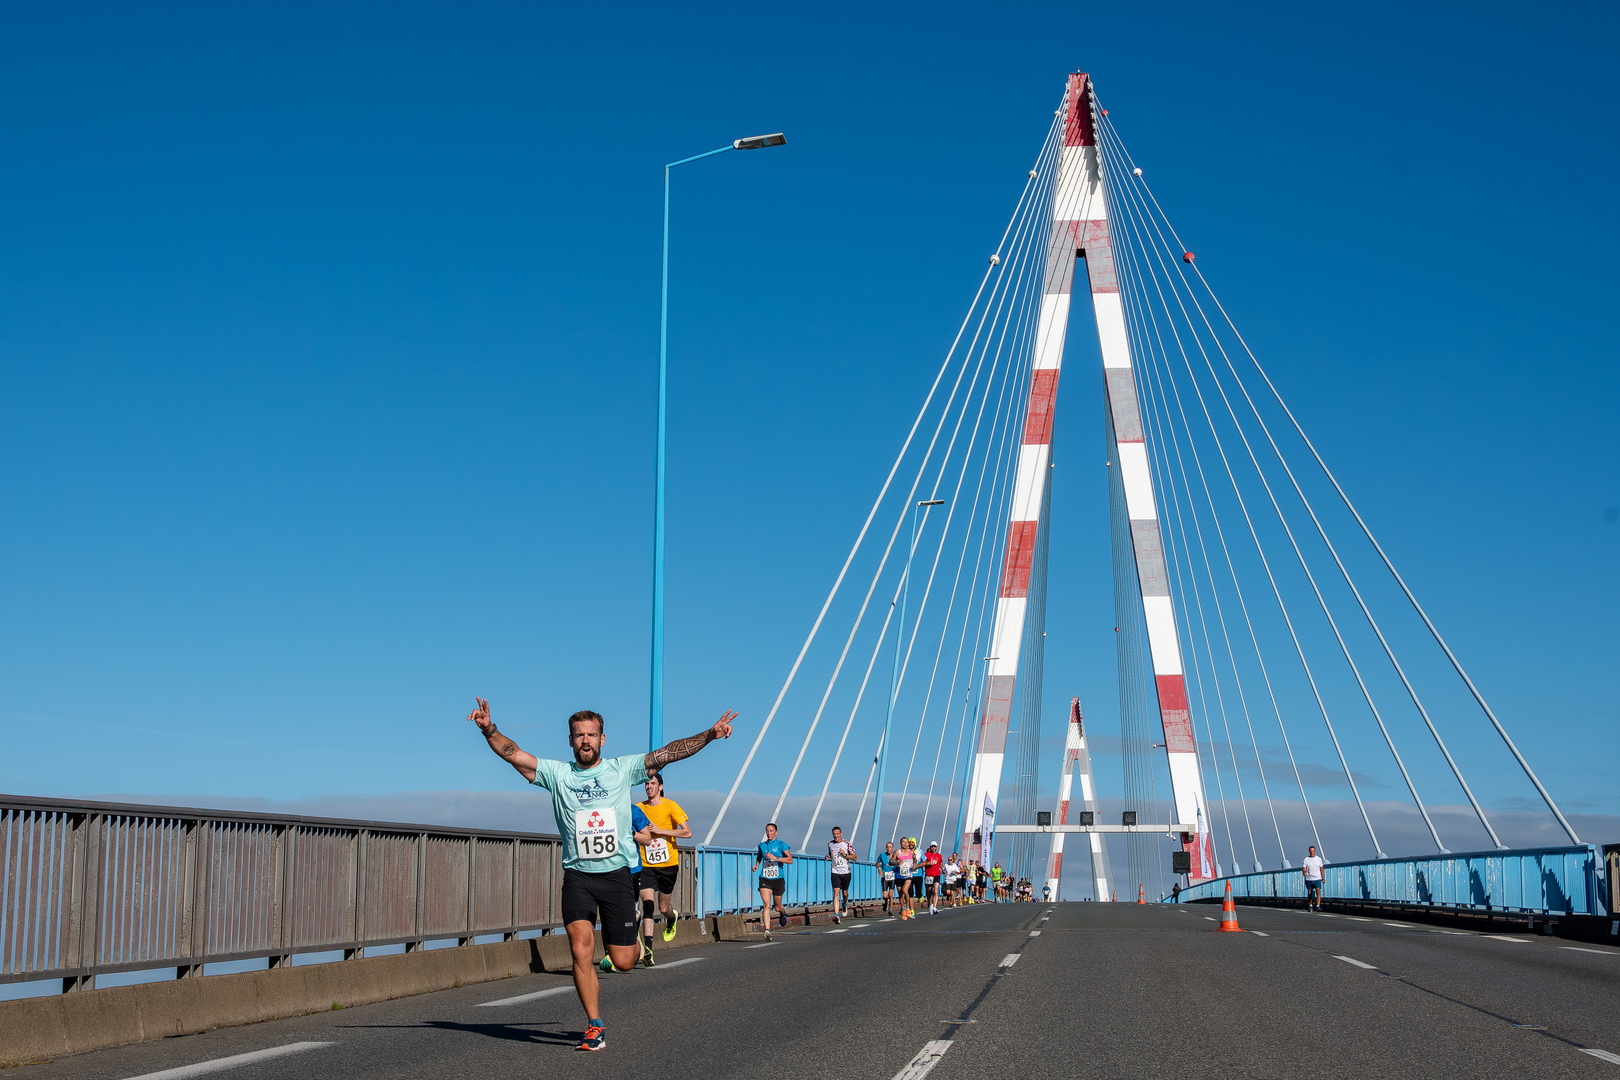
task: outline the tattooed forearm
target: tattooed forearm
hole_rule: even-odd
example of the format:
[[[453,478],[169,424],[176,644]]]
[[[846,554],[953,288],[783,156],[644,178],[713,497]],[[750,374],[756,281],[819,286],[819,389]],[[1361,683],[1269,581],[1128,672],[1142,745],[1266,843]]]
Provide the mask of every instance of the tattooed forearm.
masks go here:
[[[660,749],[646,755],[645,764],[648,771],[654,771],[668,764],[692,756],[714,739],[713,731],[706,731],[700,734],[672,742]]]
[[[507,740],[495,747],[497,753],[504,758],[509,758],[517,753],[518,749],[515,743]]]

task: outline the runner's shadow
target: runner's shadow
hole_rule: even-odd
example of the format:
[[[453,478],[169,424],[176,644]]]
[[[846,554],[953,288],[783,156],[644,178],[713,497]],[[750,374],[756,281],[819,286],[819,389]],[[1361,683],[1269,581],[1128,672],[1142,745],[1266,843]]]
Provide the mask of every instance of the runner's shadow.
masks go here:
[[[445,1020],[435,1020],[416,1024],[378,1025],[344,1025],[348,1027],[384,1029],[427,1028],[468,1033],[485,1037],[513,1041],[574,1046],[579,1042],[582,1034],[573,1032],[557,1032],[529,1030],[537,1027],[554,1026],[542,1023],[526,1024],[496,1023],[480,1024],[459,1023]]]

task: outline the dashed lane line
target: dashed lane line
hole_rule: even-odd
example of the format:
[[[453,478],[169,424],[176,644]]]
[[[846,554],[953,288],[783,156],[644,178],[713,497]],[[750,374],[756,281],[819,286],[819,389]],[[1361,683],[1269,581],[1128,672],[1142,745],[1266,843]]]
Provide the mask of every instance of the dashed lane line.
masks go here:
[[[1261,936],[1266,937],[1270,936],[1269,934],[1255,930],[1250,930],[1251,933],[1257,936]]]
[[[1017,953],[1010,953],[1002,960],[998,967],[1003,970],[1009,968],[1018,962],[1021,954]]]
[[[1029,932],[1028,936],[1032,938],[1041,936],[1042,931],[1037,929]]]
[[[331,1042],[299,1042],[202,1062],[190,1065],[141,1075],[129,1080],[178,1080],[230,1069],[296,1053],[336,1045]]]
[[[952,1044],[952,1040],[935,1040],[927,1043],[921,1051],[901,1070],[895,1075],[894,1080],[922,1080],[940,1060]]]
[[[1488,940],[1516,943],[1529,943],[1529,939],[1525,939],[1496,935],[1479,935]]]
[[[1213,917],[1207,916],[1202,917],[1207,921],[1217,921]]]
[[[1409,928],[1410,924],[1385,921],[1381,925],[1404,929]]]
[[[656,971],[669,969],[693,963],[701,962],[710,958],[708,957],[691,957],[656,965],[651,970]]]
[[[1592,953],[1600,955],[1616,955],[1606,950],[1601,950],[1578,947],[1562,946],[1559,948],[1569,951],[1579,951],[1588,953]]]
[[[772,941],[770,942],[766,942],[744,946],[747,949],[754,949],[782,944],[782,942]]]
[[[1374,965],[1369,964],[1347,956],[1334,954],[1334,958],[1366,970],[1377,970]]]
[[[572,992],[574,988],[571,983],[567,985],[554,987],[539,991],[487,1002],[478,1002],[476,1007],[499,1007],[519,1004],[551,996]]]
[[[1610,1063],[1620,1065],[1620,1056],[1610,1052],[1598,1049],[1588,1048],[1578,1048],[1581,1052],[1592,1056]]]

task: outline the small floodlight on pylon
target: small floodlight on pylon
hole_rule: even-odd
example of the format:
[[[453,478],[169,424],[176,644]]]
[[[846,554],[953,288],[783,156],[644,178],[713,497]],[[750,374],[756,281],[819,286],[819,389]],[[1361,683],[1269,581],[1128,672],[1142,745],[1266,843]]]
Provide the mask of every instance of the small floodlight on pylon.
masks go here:
[[[1221,918],[1218,928],[1218,931],[1241,932],[1241,928],[1237,922],[1234,902],[1230,880],[1226,885]]]
[[[1139,894],[1137,904],[1145,904],[1145,885],[1139,883]]]

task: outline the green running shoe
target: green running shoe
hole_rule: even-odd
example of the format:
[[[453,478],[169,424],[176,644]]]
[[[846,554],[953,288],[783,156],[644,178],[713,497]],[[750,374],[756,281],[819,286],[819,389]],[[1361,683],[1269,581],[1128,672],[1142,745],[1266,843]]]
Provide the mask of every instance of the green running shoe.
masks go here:
[[[609,956],[603,956],[597,965],[602,972],[613,972],[615,969],[613,962]]]
[[[666,924],[661,933],[662,940],[667,943],[673,941],[676,935],[677,926],[677,922],[680,916],[678,910],[672,908],[666,919]]]

